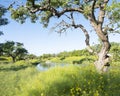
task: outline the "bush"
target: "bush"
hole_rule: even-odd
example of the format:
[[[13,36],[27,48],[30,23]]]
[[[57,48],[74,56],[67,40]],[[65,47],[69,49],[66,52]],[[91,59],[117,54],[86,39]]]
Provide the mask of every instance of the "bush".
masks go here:
[[[36,65],[40,63],[40,60],[38,59],[30,59],[28,62],[31,64],[36,66]]]

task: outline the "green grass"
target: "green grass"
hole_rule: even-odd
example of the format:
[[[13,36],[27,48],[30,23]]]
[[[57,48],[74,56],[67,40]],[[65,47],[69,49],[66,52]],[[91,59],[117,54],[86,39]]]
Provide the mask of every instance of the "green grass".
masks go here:
[[[0,96],[120,96],[120,71],[120,62],[113,62],[111,68],[109,72],[105,74],[100,74],[96,72],[93,65],[88,64],[81,66],[83,65],[77,66],[79,65],[71,65],[62,67],[58,66],[57,66],[46,71],[41,72],[37,70],[36,69],[34,66],[32,66],[25,64],[0,64]]]
[[[111,70],[109,73],[105,74],[99,74],[94,70],[93,66],[85,65],[87,66],[82,67],[76,66],[70,65],[72,66],[61,67],[57,67],[49,70],[43,73],[38,74],[34,79],[34,81],[32,80],[30,84],[32,84],[32,88],[28,83],[25,89],[27,89],[28,94],[25,95],[28,96],[42,96],[42,95],[44,96],[119,96],[120,94],[119,90],[120,88],[120,80],[119,82],[120,76],[119,78],[120,71],[118,70]],[[43,94],[41,95],[39,94]]]
[[[21,84],[27,80],[29,81],[29,78],[33,78],[31,77],[36,73],[38,72],[35,70],[35,68],[27,66],[28,65],[22,65],[6,64],[0,64],[0,96],[16,96],[18,95],[17,92],[18,91],[20,87],[19,88],[20,84]]]
[[[53,58],[49,61],[57,63],[63,63],[72,64],[74,60],[75,61],[79,61],[81,65],[82,64],[88,63],[93,62],[94,62],[96,58],[95,56],[72,56],[68,57],[64,57],[66,58],[62,60],[61,61],[59,57]]]

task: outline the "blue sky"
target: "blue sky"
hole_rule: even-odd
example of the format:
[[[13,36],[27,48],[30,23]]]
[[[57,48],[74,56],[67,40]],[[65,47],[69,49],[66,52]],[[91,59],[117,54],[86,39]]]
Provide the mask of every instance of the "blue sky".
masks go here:
[[[85,48],[85,44],[84,39],[85,41],[84,35],[81,30],[77,29],[78,30],[70,30],[69,28],[68,32],[61,34],[61,35],[53,31],[51,33],[51,27],[52,27],[56,24],[57,20],[58,19],[52,19],[48,27],[49,28],[43,28],[43,26],[38,22],[34,24],[35,23],[31,23],[28,19],[27,22],[23,24],[19,24],[19,23],[15,21],[10,19],[10,17],[8,17],[10,23],[8,25],[4,26],[0,26],[0,31],[1,29],[4,33],[4,35],[2,36],[0,36],[0,42],[4,42],[8,40],[12,41],[19,42],[23,43],[25,48],[29,51],[29,53],[35,54],[39,56],[45,53],[58,53],[64,51],[68,51],[77,50]],[[90,35],[91,37],[90,42],[92,43],[90,44],[98,43],[98,39],[95,33],[93,32],[92,31]],[[89,26],[88,22],[83,19],[82,17],[78,17],[76,16],[79,21],[80,19],[81,23],[85,24],[85,26],[89,31],[91,28]],[[110,41],[113,41],[120,42],[120,35],[110,35]],[[8,3],[3,1],[8,1],[6,0],[0,0],[0,4],[6,5]],[[9,16],[8,14],[7,16]]]

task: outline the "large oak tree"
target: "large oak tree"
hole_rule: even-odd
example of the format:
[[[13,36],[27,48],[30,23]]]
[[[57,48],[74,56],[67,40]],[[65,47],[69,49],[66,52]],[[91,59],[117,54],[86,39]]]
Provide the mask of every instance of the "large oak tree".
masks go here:
[[[22,43],[11,41],[7,41],[4,43],[0,43],[0,55],[3,55],[8,56],[12,58],[13,62],[16,62],[17,60],[21,60],[25,59],[26,54],[27,56],[28,51],[24,48]]]
[[[119,10],[120,12],[120,2],[109,0],[27,0],[27,1],[22,3],[18,6],[14,6],[16,5],[15,2],[13,3],[9,6],[9,11],[10,9],[12,18],[22,23],[24,23],[26,19],[27,18],[31,18],[31,21],[34,22],[39,19],[40,19],[42,24],[46,27],[50,21],[50,19],[54,17],[57,18],[65,17],[70,20],[65,20],[65,18],[62,18],[61,22],[58,23],[53,29],[57,30],[57,32],[61,33],[66,31],[69,27],[77,28],[81,29],[84,34],[86,38],[85,41],[88,51],[97,55],[98,57],[98,58],[95,63],[95,65],[98,71],[102,72],[106,72],[108,68],[110,65],[110,58],[109,51],[111,46],[109,40],[109,35],[108,37],[109,32],[118,32],[120,27],[119,28],[120,15]],[[85,19],[91,23],[89,24],[94,30],[94,31],[97,35],[101,41],[102,46],[100,51],[98,53],[93,50],[90,46],[89,40],[90,38],[89,33],[85,25],[83,25],[81,20],[77,20],[75,14],[80,14],[77,16],[84,16]],[[104,21],[106,20],[107,22]]]

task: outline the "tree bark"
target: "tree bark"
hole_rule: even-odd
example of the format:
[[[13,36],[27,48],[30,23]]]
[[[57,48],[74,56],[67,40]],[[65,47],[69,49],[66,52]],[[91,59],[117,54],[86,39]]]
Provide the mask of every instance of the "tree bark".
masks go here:
[[[111,46],[109,42],[107,29],[106,31],[103,30],[103,26],[105,15],[105,7],[107,4],[109,0],[104,0],[104,2],[99,4],[99,9],[98,18],[95,17],[94,9],[96,2],[96,0],[94,0],[92,8],[92,12],[88,15],[88,18],[91,24],[98,36],[102,42],[102,47],[100,51],[97,55],[98,55],[98,59],[95,63],[95,67],[96,67],[98,71],[104,73],[102,72],[107,72],[109,65],[110,67],[109,61],[110,63],[110,55],[109,57],[108,53],[110,49],[110,45]]]
[[[99,53],[98,54],[98,59],[95,63],[95,65],[98,71],[104,73],[102,72],[107,72],[110,65],[109,63],[110,61],[110,55],[108,53],[110,49],[110,45],[111,46],[108,39],[108,36],[107,36],[103,34],[100,34],[102,35],[98,37],[102,40],[102,47]],[[98,31],[99,31],[99,30],[98,29]]]
[[[109,65],[110,67],[109,61],[110,63],[110,56],[108,54],[111,46],[109,42],[108,35],[108,33],[103,31],[102,25],[103,21],[101,18],[103,18],[103,17],[104,16],[100,15],[102,17],[99,17],[101,19],[99,21],[102,21],[100,22],[95,22],[92,17],[89,17],[90,22],[91,20],[91,25],[92,25],[95,31],[102,42],[102,46],[100,52],[96,55],[98,55],[98,59],[95,63],[95,66],[99,72],[104,73],[102,72],[107,72],[108,70]]]

